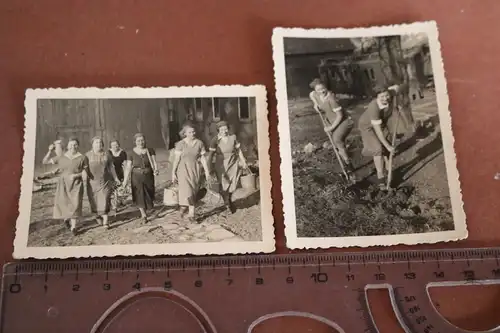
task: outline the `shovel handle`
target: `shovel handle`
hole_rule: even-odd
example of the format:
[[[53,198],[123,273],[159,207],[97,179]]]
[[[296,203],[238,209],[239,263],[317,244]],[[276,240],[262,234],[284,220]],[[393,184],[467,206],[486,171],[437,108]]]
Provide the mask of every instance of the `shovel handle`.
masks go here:
[[[386,188],[388,190],[390,190],[391,186],[393,169],[392,167],[394,154],[394,150],[390,153],[389,160],[389,167]],[[396,124],[392,138],[392,140],[391,144],[394,149],[400,119],[400,114],[398,110]]]

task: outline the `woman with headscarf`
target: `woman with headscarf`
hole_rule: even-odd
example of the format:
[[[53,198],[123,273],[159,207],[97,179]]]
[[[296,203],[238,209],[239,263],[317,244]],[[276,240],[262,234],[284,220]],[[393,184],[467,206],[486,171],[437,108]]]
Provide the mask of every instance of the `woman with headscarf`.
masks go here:
[[[154,207],[155,191],[155,177],[158,173],[155,150],[151,148],[147,148],[145,137],[141,132],[134,135],[134,140],[135,146],[130,153],[127,154],[127,160],[124,177],[124,186],[128,183],[129,177],[131,182],[132,198],[133,202],[139,209],[142,221],[146,224],[148,221],[146,212]]]
[[[67,144],[67,151],[59,156],[51,157],[55,150],[55,144],[50,144],[48,153],[44,156],[42,164],[55,164],[58,168],[56,172],[59,175],[54,200],[53,219],[62,219],[67,226],[75,236],[77,234],[76,225],[78,220],[82,215],[82,202],[84,189],[83,184],[87,176],[88,166],[88,158],[78,151],[79,145],[79,141],[75,138],[70,138]]]
[[[175,155],[172,172],[172,181],[178,183],[178,195],[181,217],[184,217],[186,213],[186,207],[188,208],[187,217],[191,222],[195,222],[195,207],[197,194],[200,188],[202,175],[200,164],[203,168],[207,180],[210,181],[210,176],[207,161],[205,156],[206,152],[203,142],[195,137],[196,133],[195,128],[189,124],[185,124],[181,130],[180,135],[183,139],[176,143],[175,150]]]
[[[326,118],[324,130],[332,139],[335,145],[334,149],[337,149],[340,156],[343,160],[342,163],[346,164],[346,171],[350,173],[350,177],[354,177],[353,173],[354,169],[350,158],[347,152],[345,142],[347,137],[353,128],[353,123],[349,116],[338,103],[333,93],[327,89],[326,84],[319,79],[316,79],[311,82],[310,86],[313,90],[309,96],[314,105],[314,109],[320,114],[320,117]]]
[[[119,185],[120,181],[115,170],[112,157],[110,153],[104,149],[104,145],[103,140],[99,137],[94,137],[92,140],[92,148],[86,155],[89,165],[89,171],[87,187],[87,192],[92,213],[96,214],[96,219],[99,225],[109,228],[108,218],[108,214],[110,210],[111,202],[111,197],[115,184]]]
[[[236,211],[232,201],[232,195],[238,184],[241,174],[240,163],[243,168],[248,168],[246,160],[240,148],[240,144],[235,134],[229,134],[228,124],[224,120],[217,123],[218,135],[212,139],[209,150],[210,149],[211,154],[215,154],[215,170],[220,186],[220,191],[227,209],[233,213]],[[211,157],[209,159],[211,162]]]

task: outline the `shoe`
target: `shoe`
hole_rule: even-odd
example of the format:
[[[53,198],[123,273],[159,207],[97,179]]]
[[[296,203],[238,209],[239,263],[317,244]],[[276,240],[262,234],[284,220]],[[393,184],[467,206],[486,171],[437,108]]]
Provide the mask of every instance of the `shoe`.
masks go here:
[[[98,225],[101,226],[103,225],[103,221],[102,217],[98,216],[95,218],[95,219]]]
[[[186,214],[187,211],[188,210],[183,207],[181,207],[180,206],[179,211],[180,218],[184,218]]]
[[[377,178],[376,185],[377,183],[378,188],[382,190],[386,189],[387,186],[386,181],[386,177],[382,177],[384,178]]]
[[[235,213],[237,209],[236,208],[232,202],[230,202],[227,206],[227,210],[232,214],[234,214]]]
[[[354,172],[354,168],[352,164],[352,162],[348,161],[350,162],[345,162],[345,168],[347,173],[351,173]]]

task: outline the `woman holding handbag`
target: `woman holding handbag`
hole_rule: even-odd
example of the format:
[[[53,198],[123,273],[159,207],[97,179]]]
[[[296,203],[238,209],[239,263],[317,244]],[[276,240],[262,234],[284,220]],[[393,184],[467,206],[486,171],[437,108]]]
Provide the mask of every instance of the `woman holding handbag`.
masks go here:
[[[155,176],[158,175],[158,168],[156,160],[156,155],[154,149],[146,147],[146,143],[145,136],[141,133],[134,134],[134,140],[135,146],[130,153],[127,154],[127,160],[123,184],[125,186],[130,178],[133,202],[139,209],[142,221],[146,224],[148,221],[146,212],[154,207],[155,191]]]
[[[187,206],[187,217],[191,222],[195,222],[195,207],[197,199],[197,195],[201,185],[202,175],[200,164],[203,168],[208,183],[211,179],[205,154],[206,152],[203,142],[195,137],[196,132],[192,125],[184,125],[180,133],[183,139],[176,143],[175,150],[175,156],[172,171],[172,181],[178,184],[178,198],[181,217],[185,216]]]
[[[236,188],[241,175],[240,163],[244,170],[248,168],[246,160],[240,148],[240,144],[235,134],[229,134],[228,125],[224,120],[217,123],[218,135],[212,139],[210,146],[210,156],[214,153],[216,158],[215,165],[215,170],[220,186],[221,195],[228,210],[233,214],[236,210],[232,201],[232,195]]]

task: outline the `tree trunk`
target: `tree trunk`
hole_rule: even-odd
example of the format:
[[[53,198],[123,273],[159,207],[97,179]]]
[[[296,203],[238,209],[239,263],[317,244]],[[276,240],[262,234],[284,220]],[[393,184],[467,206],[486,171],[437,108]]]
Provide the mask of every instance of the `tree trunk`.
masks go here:
[[[161,105],[160,109],[161,131],[162,138],[166,149],[168,151],[170,147],[170,120],[169,113],[170,111],[166,102]]]
[[[401,46],[401,36],[388,36],[379,38],[379,54],[382,65],[382,69],[387,80],[387,83],[400,85],[400,89],[398,94],[396,97],[396,102],[400,109],[400,115],[401,117],[398,128],[398,133],[403,134],[408,134],[414,132],[414,121],[411,109],[411,105],[409,93],[409,76],[407,70],[406,61],[404,60],[403,53]]]

